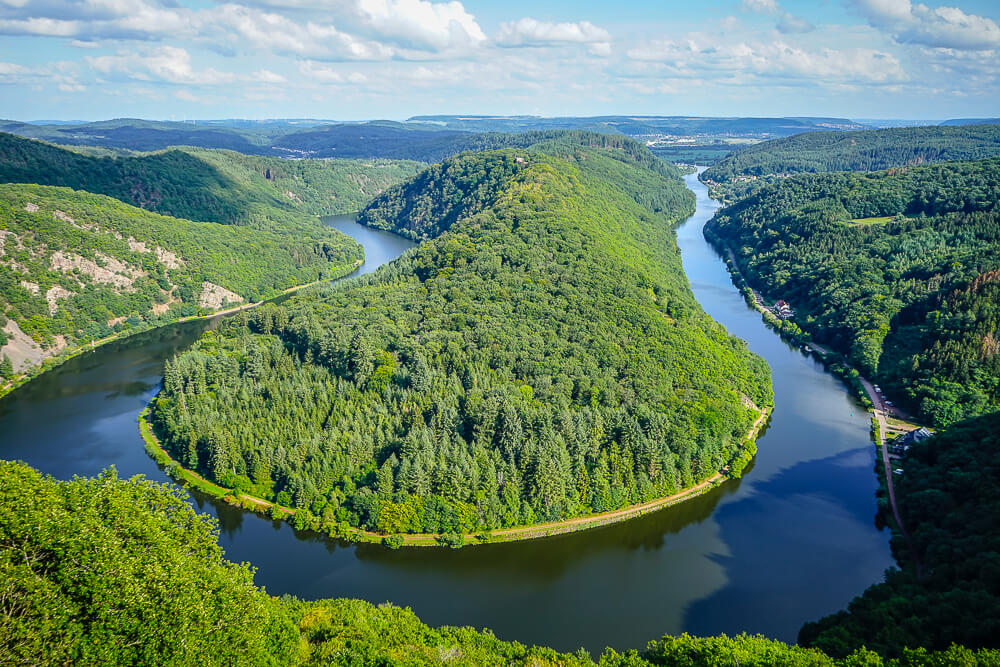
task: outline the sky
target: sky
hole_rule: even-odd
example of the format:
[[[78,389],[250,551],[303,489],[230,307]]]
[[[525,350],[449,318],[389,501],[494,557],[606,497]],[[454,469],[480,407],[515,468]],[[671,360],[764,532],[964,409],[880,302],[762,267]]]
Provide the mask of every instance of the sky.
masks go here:
[[[136,117],[155,119],[263,118],[400,119],[423,114],[806,116],[918,119],[1000,116],[1000,0],[955,0],[921,3],[908,0],[619,0],[615,2],[490,0],[0,0],[0,117],[19,120]]]

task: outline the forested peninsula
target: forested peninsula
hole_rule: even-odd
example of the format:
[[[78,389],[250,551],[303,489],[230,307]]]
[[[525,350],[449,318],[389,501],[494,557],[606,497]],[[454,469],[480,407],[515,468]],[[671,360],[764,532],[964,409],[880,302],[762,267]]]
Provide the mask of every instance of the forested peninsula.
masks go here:
[[[988,413],[1000,409],[1000,361],[996,333],[1000,317],[998,283],[1000,264],[1000,158],[895,169],[869,174],[843,173],[803,175],[772,184],[745,200],[719,211],[706,227],[708,238],[733,250],[738,265],[749,284],[773,299],[785,299],[796,311],[796,325],[841,352],[865,374],[876,379],[913,412],[935,426],[945,426],[966,417]]]
[[[334,532],[350,525],[387,534],[434,533],[453,536],[601,512],[669,495],[726,469],[738,475],[755,450],[746,432],[772,400],[768,366],[704,314],[691,293],[681,266],[672,226],[693,210],[693,198],[675,171],[631,139],[578,132],[528,149],[458,155],[379,196],[360,216],[365,222],[429,240],[373,274],[346,285],[298,295],[280,306],[260,309],[210,333],[166,366],[163,392],[152,404],[152,420],[172,457],[218,484],[294,508],[296,525]]]
[[[0,231],[0,384],[62,350],[117,334],[268,297],[290,287],[346,274],[355,268],[364,252],[350,237],[324,226],[316,215],[354,211],[373,196],[416,171],[417,163],[341,161],[288,161],[200,149],[180,149],[131,157],[97,157],[0,133]]]

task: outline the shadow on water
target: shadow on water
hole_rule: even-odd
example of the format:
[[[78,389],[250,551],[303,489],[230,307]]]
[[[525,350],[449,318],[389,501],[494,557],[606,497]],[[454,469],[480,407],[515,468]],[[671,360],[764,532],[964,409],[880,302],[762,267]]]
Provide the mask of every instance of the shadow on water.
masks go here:
[[[758,456],[741,480],[730,481],[693,500],[622,524],[533,541],[460,549],[385,549],[376,545],[355,545],[295,531],[287,524],[244,512],[205,497],[194,497],[195,506],[219,518],[220,543],[231,560],[251,562],[257,569],[256,581],[273,594],[289,593],[306,598],[350,597],[409,606],[427,623],[490,627],[501,638],[571,650],[582,646],[596,654],[608,645],[620,648],[638,647],[665,633],[758,631],[793,641],[802,622],[836,610],[878,577],[891,562],[887,537],[873,526],[875,482],[868,416],[820,365],[770,332],[733,287],[721,261],[701,235],[701,227],[715,209],[701,184],[688,178],[698,197],[698,211],[677,230],[682,258],[694,292],[706,311],[771,364],[775,394],[775,412],[758,441]],[[177,324],[116,341],[54,369],[0,401],[0,456],[21,460],[57,478],[96,474],[111,464],[124,476],[139,474],[165,482],[165,475],[146,454],[136,426],[136,415],[160,387],[162,362],[188,346],[216,320]],[[328,221],[364,244],[368,261],[355,275],[367,273],[413,246],[409,241],[357,225],[348,217]]]

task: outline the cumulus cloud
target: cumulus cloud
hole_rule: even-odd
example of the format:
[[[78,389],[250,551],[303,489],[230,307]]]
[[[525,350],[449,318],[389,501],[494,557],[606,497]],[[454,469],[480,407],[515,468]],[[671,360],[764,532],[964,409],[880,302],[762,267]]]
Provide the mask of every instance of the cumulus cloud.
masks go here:
[[[798,79],[804,82],[825,84],[858,83],[881,83],[902,80],[905,76],[900,61],[890,54],[869,48],[822,49],[810,50],[779,41],[766,43],[738,42],[715,43],[701,36],[695,36],[682,40],[662,40],[646,43],[628,51],[628,56],[635,61],[659,64],[653,71],[663,70],[674,76],[696,77],[726,73],[741,77]]]
[[[145,53],[121,52],[115,55],[86,57],[86,60],[93,69],[105,75],[117,75],[126,78],[144,81],[156,81],[174,84],[203,85],[215,85],[232,82],[237,79],[236,75],[209,68],[197,70],[193,67],[190,54],[183,48],[171,46],[161,46]]]
[[[539,21],[528,16],[517,21],[502,23],[496,39],[497,43],[505,46],[542,45],[550,45],[564,43],[608,43],[611,37],[608,31],[587,21],[558,23]]]
[[[1000,26],[990,18],[966,13],[958,7],[943,7],[931,8],[926,5],[905,0],[852,0],[852,5],[872,26],[889,34],[898,42],[932,47],[965,50],[986,50],[1000,48]]]
[[[808,20],[794,15],[782,9],[776,0],[743,0],[741,6],[746,11],[780,16],[775,28],[783,34],[804,33],[812,31],[816,28]]]
[[[245,45],[315,58],[370,60],[421,58],[451,50],[469,49],[485,42],[487,38],[473,16],[458,2],[430,2],[426,0],[339,0],[332,2],[261,2],[254,0],[195,9],[154,0],[33,0],[13,5],[6,0],[0,2],[0,33],[73,38],[81,42],[101,40],[134,40],[157,41],[184,38],[235,51]]]
[[[77,64],[70,62],[62,61],[36,66],[28,67],[14,63],[0,62],[0,85],[29,85],[35,87],[45,84],[52,84],[61,92],[82,92],[86,90],[86,86],[77,80]]]
[[[752,12],[771,13],[777,13],[779,10],[778,3],[774,0],[742,0],[741,7],[746,10]]]
[[[777,30],[784,34],[806,33],[814,30],[815,26],[807,20],[793,15],[786,12],[778,22],[776,26]]]
[[[417,49],[440,50],[479,44],[485,41],[486,37],[473,15],[466,11],[461,2],[429,2],[425,0],[357,0],[354,11],[364,26],[383,39],[395,40],[402,45]]]
[[[343,72],[335,68],[309,60],[307,60],[299,63],[298,69],[308,82],[314,83],[331,84],[342,84],[346,83],[361,84],[367,82],[367,77],[359,72]]]

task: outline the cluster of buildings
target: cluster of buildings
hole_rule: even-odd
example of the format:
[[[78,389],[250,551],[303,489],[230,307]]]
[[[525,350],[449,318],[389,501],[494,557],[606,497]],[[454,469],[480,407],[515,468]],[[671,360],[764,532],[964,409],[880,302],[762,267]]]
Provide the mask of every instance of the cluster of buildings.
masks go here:
[[[786,320],[790,319],[794,317],[794,311],[786,301],[779,299],[775,303],[769,310],[779,319]]]
[[[889,448],[890,454],[896,456],[904,456],[914,444],[921,442],[931,437],[932,433],[926,427],[921,427],[900,435],[891,441]]]

